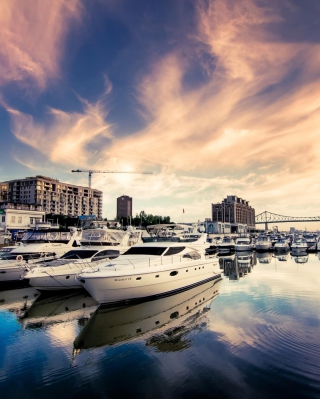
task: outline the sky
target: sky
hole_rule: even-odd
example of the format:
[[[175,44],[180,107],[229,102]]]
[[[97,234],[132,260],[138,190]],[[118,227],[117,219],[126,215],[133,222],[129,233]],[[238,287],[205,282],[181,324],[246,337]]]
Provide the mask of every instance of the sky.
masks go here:
[[[0,5],[0,126],[1,144],[0,181],[39,175],[49,176],[71,184],[88,185],[88,173],[71,173],[71,169],[129,172],[137,173],[94,173],[91,186],[104,192],[103,216],[112,219],[116,216],[116,198],[124,194],[133,197],[133,215],[143,210],[148,214],[168,216],[175,222],[194,222],[211,217],[211,204],[221,202],[228,194],[247,199],[257,214],[266,211],[287,216],[320,216],[319,142],[320,110],[320,2],[316,0],[163,0],[157,2],[145,0],[1,0]],[[283,224],[284,228],[320,229],[320,222]]]

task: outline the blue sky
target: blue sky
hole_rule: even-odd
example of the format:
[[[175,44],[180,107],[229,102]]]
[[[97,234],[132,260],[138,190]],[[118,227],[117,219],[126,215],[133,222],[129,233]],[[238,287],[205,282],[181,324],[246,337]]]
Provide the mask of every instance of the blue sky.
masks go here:
[[[185,0],[152,2],[141,0],[97,0],[93,2],[77,0],[28,0],[3,0],[0,5],[0,126],[2,149],[0,168],[0,181],[41,174],[76,184],[87,185],[88,173],[72,174],[71,169],[87,169],[155,172],[155,175],[123,174],[93,174],[93,186],[104,191],[104,216],[110,219],[116,215],[116,198],[123,194],[133,196],[133,214],[143,210],[147,213],[169,215],[175,221],[197,221],[211,216],[211,205],[232,194],[249,200],[257,214],[265,210],[287,216],[318,216],[320,191],[319,177],[320,73],[320,2],[313,0],[255,0]],[[295,226],[319,230],[320,222]]]

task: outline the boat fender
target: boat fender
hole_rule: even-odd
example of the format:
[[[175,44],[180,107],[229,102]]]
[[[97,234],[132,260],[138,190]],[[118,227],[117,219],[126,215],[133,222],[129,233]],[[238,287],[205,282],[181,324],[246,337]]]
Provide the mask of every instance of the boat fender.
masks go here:
[[[19,263],[20,262],[23,260],[23,256],[21,255],[17,255],[16,259]]]

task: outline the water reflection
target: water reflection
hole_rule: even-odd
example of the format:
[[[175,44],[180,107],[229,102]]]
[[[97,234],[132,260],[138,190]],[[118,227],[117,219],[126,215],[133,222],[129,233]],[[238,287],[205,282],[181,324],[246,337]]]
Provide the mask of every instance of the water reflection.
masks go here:
[[[235,281],[251,272],[254,265],[256,265],[257,261],[256,253],[251,251],[241,251],[229,256],[223,256],[219,257],[219,261],[220,267],[223,271],[224,275],[231,280]]]
[[[274,255],[278,261],[285,262],[283,261],[288,261],[289,257],[289,252],[285,252],[287,253],[275,253],[275,255]]]
[[[159,351],[171,351],[180,350],[188,347],[188,343],[183,338],[188,331],[195,326],[201,315],[205,314],[210,307],[211,301],[218,296],[222,279],[216,280],[211,281],[186,291],[170,296],[129,306],[117,308],[105,308],[101,307],[96,310],[73,343],[76,355],[80,350],[107,345],[113,345],[131,339],[133,339],[156,329],[158,335],[147,340],[147,345],[156,346]],[[160,330],[165,326],[165,331]]]
[[[28,329],[39,328],[51,324],[63,321],[82,318],[88,318],[96,310],[99,305],[86,291],[82,290],[72,291],[48,294],[41,294],[21,316],[20,320],[23,326]]]
[[[39,291],[32,287],[26,286],[28,287],[18,287],[18,288],[7,286],[7,289],[0,290],[0,309],[9,311],[19,316],[23,312],[30,307],[33,302],[40,295]]]
[[[260,264],[267,264],[271,263],[272,257],[272,253],[268,252],[257,252],[256,255],[257,259]]]
[[[308,262],[309,254],[306,252],[293,252],[291,253],[292,257],[296,263],[303,264],[301,263],[306,263]]]

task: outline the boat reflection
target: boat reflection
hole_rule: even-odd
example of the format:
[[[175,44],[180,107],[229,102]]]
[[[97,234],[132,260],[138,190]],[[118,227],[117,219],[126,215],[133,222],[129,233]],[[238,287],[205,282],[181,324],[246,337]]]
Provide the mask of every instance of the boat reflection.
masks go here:
[[[196,320],[208,310],[213,299],[218,296],[222,279],[213,280],[177,294],[129,306],[113,308],[111,307],[101,307],[96,310],[74,342],[74,354],[77,354],[80,350],[109,345],[113,345],[127,340],[131,340],[156,329],[157,331],[157,337],[150,338],[147,342],[148,345],[155,345],[159,348],[163,345],[167,345],[172,348],[172,344],[178,340],[181,344],[181,338],[183,334],[193,328]],[[165,326],[165,332],[161,329]]]
[[[299,253],[291,252],[292,257],[296,263],[303,264],[308,262],[309,254],[306,252],[302,252],[300,251]]]
[[[9,289],[0,291],[0,310],[7,310],[19,316],[23,312],[28,309],[40,294],[40,292],[32,287],[29,286],[25,287],[13,288]]]
[[[99,304],[84,290],[76,290],[78,291],[56,293],[54,294],[41,294],[24,313],[20,318],[20,321],[26,329],[40,328],[47,325],[69,320],[83,318],[83,317],[87,318],[98,308]]]
[[[235,281],[251,272],[253,267],[256,263],[256,256],[255,252],[249,251],[244,251],[240,252],[236,252],[233,256],[224,256],[219,258],[220,269],[223,269],[224,275],[230,279]]]
[[[267,264],[271,263],[272,258],[272,254],[269,252],[257,252],[256,255],[257,259],[260,264]]]
[[[275,253],[275,255],[274,255],[278,261],[288,261],[289,257],[289,252],[285,252],[287,253]]]

